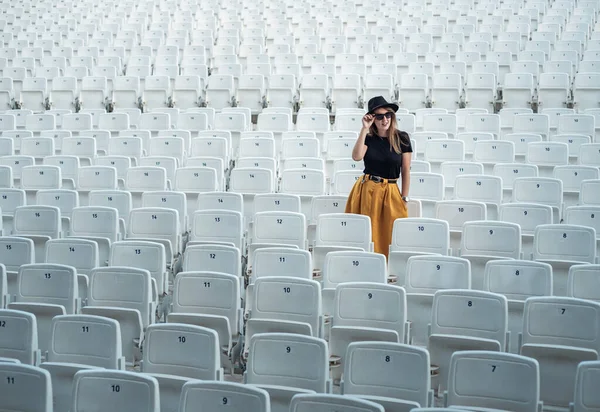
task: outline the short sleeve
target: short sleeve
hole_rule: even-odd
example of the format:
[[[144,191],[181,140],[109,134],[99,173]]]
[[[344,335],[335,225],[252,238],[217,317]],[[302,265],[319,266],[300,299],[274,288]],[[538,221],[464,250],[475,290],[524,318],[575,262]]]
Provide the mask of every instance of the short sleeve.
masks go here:
[[[411,153],[414,151],[413,150],[409,134],[405,132],[399,132],[400,134],[401,140],[400,138],[401,145],[401,149],[402,153]]]
[[[367,137],[366,135],[364,143],[367,147],[368,146],[371,144],[372,140],[372,136],[369,134],[367,134]]]

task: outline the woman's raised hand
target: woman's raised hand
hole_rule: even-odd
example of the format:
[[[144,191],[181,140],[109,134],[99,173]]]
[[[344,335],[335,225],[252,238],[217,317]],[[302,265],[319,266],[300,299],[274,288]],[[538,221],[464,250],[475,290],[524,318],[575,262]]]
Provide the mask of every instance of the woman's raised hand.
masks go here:
[[[374,121],[374,116],[371,114],[366,114],[362,119],[362,124],[364,128],[369,129],[373,123]]]

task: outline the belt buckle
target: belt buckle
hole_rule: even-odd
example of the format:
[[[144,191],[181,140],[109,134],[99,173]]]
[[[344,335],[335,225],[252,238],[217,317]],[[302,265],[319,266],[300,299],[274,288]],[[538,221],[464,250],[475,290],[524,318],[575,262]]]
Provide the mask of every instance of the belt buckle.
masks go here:
[[[373,176],[373,180],[378,183],[380,183],[384,180],[381,177],[377,176]]]

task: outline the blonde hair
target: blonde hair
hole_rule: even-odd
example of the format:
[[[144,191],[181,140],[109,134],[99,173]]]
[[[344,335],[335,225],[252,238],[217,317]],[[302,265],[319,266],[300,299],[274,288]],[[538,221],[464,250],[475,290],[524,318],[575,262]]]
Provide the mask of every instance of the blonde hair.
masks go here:
[[[387,131],[387,137],[390,144],[390,151],[392,150],[398,154],[402,154],[402,147],[407,147],[410,143],[410,138],[407,132],[397,130],[397,123],[395,113],[392,109],[386,108],[387,112],[392,113],[392,116],[390,120],[390,125]],[[370,134],[373,136],[378,136],[377,129],[374,121],[370,128]]]

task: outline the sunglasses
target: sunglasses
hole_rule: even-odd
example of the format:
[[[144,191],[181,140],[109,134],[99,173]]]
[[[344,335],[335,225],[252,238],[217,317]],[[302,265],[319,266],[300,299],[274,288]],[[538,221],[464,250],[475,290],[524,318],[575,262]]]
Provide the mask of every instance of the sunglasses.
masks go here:
[[[379,121],[383,120],[385,116],[385,118],[390,119],[392,118],[394,114],[391,112],[387,112],[383,114],[378,114],[374,115],[374,118]]]

